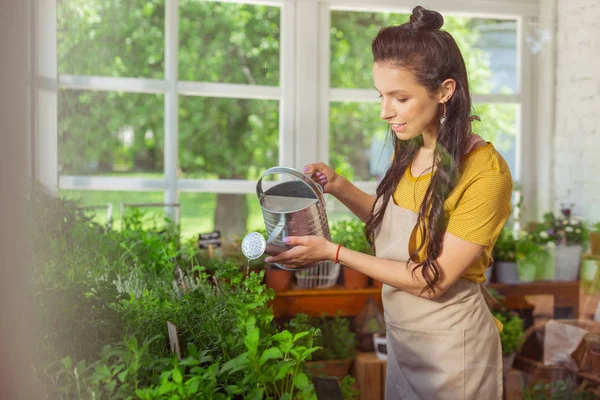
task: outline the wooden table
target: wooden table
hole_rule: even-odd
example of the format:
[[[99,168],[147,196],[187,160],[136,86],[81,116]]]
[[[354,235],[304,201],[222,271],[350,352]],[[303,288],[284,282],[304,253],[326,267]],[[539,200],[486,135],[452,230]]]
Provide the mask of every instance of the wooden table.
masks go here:
[[[531,304],[526,300],[526,296],[537,295],[552,295],[554,298],[554,318],[562,318],[577,319],[579,315],[580,281],[535,281],[535,282],[515,284],[510,284],[490,283],[487,287],[495,290],[505,297],[505,308],[514,309],[530,308]]]
[[[387,361],[378,359],[375,352],[365,353],[358,352],[354,361],[352,374],[356,380],[357,389],[360,390],[360,400],[383,400],[385,391],[385,381],[387,365]]]
[[[293,316],[299,313],[304,313],[310,316],[319,316],[323,314],[332,316],[339,313],[343,316],[355,316],[359,314],[370,297],[382,311],[381,289],[372,287],[364,289],[350,290],[339,285],[329,289],[293,289],[288,291],[277,293],[276,297],[272,303],[275,317]],[[532,308],[531,304],[527,302],[526,296],[535,295],[552,295],[554,299],[555,316],[559,318],[577,318],[579,310],[580,282],[538,281],[530,283],[510,284],[491,283],[487,286],[496,290],[505,297],[506,308],[515,309]]]

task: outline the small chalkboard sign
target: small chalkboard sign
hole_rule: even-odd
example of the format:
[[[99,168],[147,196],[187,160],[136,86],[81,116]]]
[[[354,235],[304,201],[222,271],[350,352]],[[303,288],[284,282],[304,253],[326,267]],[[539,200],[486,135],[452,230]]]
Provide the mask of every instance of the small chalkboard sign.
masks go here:
[[[213,231],[215,232],[201,234],[199,235],[198,244],[200,249],[205,249],[221,247],[221,236],[220,231]]]

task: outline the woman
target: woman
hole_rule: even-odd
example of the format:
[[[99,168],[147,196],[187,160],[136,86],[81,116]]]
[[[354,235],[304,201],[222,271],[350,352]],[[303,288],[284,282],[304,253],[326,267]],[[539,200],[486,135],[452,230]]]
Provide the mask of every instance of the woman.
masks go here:
[[[359,253],[315,236],[285,238],[293,248],[266,261],[299,265],[322,260],[339,262],[384,283],[382,292],[388,339],[388,363],[385,399],[502,399],[502,364],[499,329],[484,300],[480,286],[485,280],[484,272],[491,262],[492,247],[511,212],[512,179],[507,164],[491,143],[487,143],[471,132],[471,103],[464,61],[456,43],[449,33],[440,30],[444,20],[439,13],[415,7],[408,23],[382,29],[372,43],[374,84],[381,96],[381,118],[389,123],[393,132],[394,152],[392,163],[373,197],[363,192],[323,163],[307,165],[305,172],[314,172],[314,179],[366,223],[365,233],[377,256]]]

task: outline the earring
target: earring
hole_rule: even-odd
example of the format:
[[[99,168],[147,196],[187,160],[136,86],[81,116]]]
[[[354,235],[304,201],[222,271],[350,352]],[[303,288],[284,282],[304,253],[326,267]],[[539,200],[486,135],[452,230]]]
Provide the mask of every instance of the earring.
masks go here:
[[[440,124],[443,126],[447,119],[446,112],[446,103],[442,103],[443,107],[443,115],[440,120]]]

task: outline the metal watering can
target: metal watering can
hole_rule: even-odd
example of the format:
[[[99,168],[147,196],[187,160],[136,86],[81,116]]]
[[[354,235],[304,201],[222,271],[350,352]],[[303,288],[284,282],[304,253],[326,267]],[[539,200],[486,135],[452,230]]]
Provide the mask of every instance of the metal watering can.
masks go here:
[[[282,241],[286,236],[299,236],[316,235],[331,240],[326,210],[326,206],[322,187],[312,180],[309,176],[289,167],[277,166],[269,169],[263,173],[257,184],[256,191],[261,208],[268,238],[266,240],[259,232],[251,232],[242,240],[242,251],[248,259],[256,259],[266,252],[272,256],[292,248]],[[265,177],[276,174],[283,175],[290,179],[278,183],[263,192],[262,182]],[[297,271],[317,267],[320,263],[315,263],[298,266],[288,267],[283,264],[273,263],[281,269]]]

